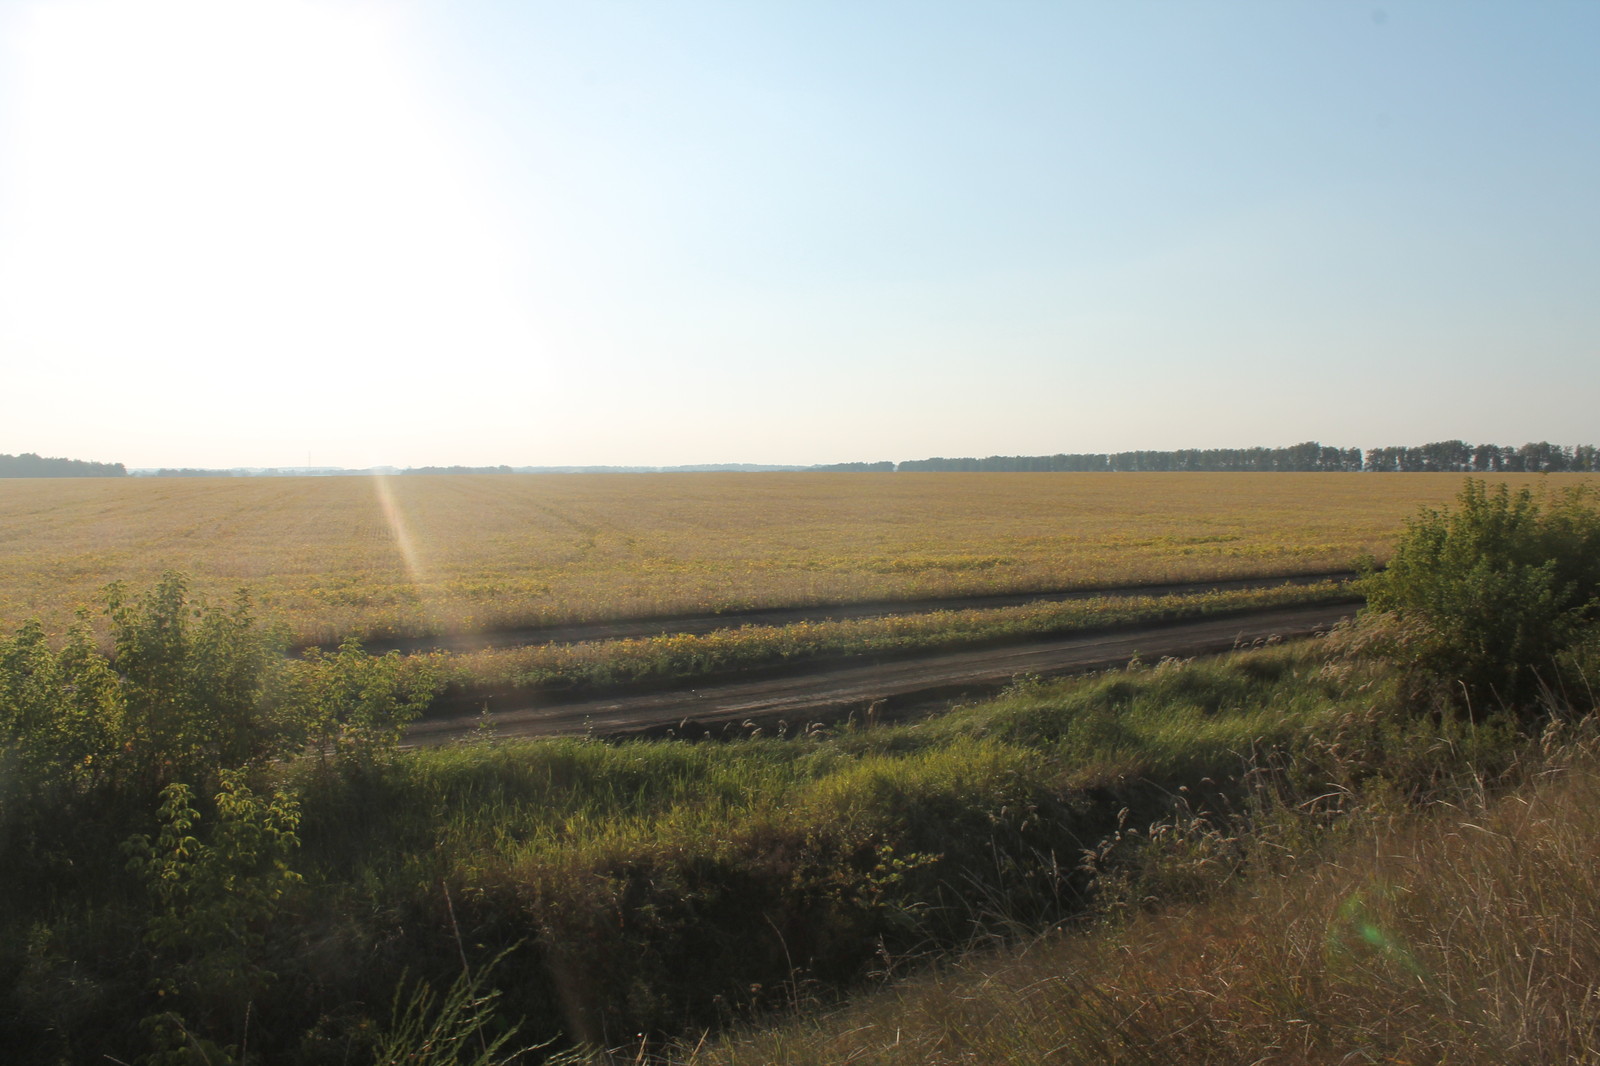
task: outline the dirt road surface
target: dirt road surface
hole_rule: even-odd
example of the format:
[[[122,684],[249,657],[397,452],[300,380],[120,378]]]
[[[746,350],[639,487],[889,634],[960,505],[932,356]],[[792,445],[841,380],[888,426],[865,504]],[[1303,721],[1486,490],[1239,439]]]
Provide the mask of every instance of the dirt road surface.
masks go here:
[[[802,675],[728,680],[687,689],[574,697],[555,693],[526,696],[526,705],[492,707],[487,715],[429,719],[412,724],[405,739],[412,746],[433,745],[473,737],[487,720],[499,737],[677,735],[689,738],[757,728],[799,730],[816,721],[834,721],[872,709],[879,718],[902,717],[928,710],[955,699],[992,693],[1022,675],[1050,676],[1123,666],[1135,656],[1150,664],[1166,656],[1187,657],[1220,652],[1277,637],[1291,639],[1325,631],[1357,609],[1351,603],[1285,608],[1037,641],[1015,646],[946,652],[895,661],[820,663]]]

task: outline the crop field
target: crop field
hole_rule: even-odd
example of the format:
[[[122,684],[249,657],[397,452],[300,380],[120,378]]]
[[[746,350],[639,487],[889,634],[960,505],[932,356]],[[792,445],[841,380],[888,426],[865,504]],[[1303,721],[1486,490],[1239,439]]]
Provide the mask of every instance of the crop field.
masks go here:
[[[266,614],[285,619],[298,640],[482,630],[505,626],[924,597],[1307,573],[1347,567],[1367,553],[1381,558],[1417,507],[1448,504],[1463,483],[1456,474],[712,474],[413,476],[380,478],[80,479],[0,481],[0,627],[36,617],[56,629],[114,579],[145,587],[169,568],[189,574],[196,592],[216,602],[247,586]],[[1600,480],[1590,475],[1546,476],[1562,485]],[[1512,484],[1538,483],[1540,475],[1505,475]]]

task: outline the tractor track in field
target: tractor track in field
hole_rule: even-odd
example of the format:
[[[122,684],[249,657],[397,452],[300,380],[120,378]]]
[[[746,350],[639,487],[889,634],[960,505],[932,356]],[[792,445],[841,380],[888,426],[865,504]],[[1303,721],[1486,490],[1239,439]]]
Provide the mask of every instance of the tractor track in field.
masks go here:
[[[430,746],[479,736],[516,737],[588,735],[615,738],[632,736],[725,737],[763,730],[802,730],[815,723],[862,716],[881,721],[915,716],[956,700],[994,693],[1021,676],[1045,676],[1096,671],[1125,665],[1135,657],[1152,662],[1167,656],[1188,658],[1278,639],[1294,639],[1325,631],[1355,611],[1356,597],[1346,602],[1247,610],[1193,619],[1143,624],[1007,644],[932,651],[911,656],[820,660],[779,672],[759,671],[698,681],[673,688],[634,688],[605,693],[533,692],[470,695],[471,713],[429,717],[412,724],[406,735],[407,746]],[[1207,583],[1189,588],[1201,591],[1229,585]]]
[[[744,610],[556,624],[420,636],[363,638],[363,648],[377,655],[394,649],[406,653],[438,650],[460,652],[551,644],[646,638],[667,634],[697,635],[744,626],[781,626],[801,623],[914,615],[957,610],[1002,608],[1032,604],[1136,596],[1167,597],[1216,591],[1233,591],[1351,580],[1358,576],[1353,570],[1334,571],[1219,580],[989,594]],[[320,645],[326,651],[336,650],[337,643]]]

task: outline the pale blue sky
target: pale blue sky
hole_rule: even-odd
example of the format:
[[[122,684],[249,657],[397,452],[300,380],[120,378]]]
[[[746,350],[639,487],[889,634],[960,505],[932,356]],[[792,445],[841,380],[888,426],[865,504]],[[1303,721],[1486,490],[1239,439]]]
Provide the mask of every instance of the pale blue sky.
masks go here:
[[[305,0],[0,1],[0,448],[151,465],[583,464],[788,463],[1293,443],[1305,439],[1361,447],[1448,439],[1600,441],[1600,3],[832,3],[316,2]]]

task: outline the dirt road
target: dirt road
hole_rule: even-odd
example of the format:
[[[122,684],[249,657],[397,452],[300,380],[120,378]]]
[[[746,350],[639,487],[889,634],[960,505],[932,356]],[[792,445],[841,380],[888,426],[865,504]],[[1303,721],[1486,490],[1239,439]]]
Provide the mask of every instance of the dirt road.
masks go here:
[[[681,735],[689,737],[751,727],[800,729],[815,721],[834,720],[872,708],[883,718],[904,716],[954,698],[992,692],[1021,675],[1047,675],[1082,672],[1124,665],[1136,654],[1145,661],[1213,653],[1274,637],[1292,638],[1325,630],[1357,609],[1351,603],[1287,608],[1039,641],[1016,646],[938,653],[900,661],[821,663],[805,675],[732,680],[687,689],[579,697],[550,694],[528,697],[526,706],[491,706],[493,731],[500,736],[602,735]],[[407,731],[409,745],[433,745],[471,736],[479,727],[479,715],[421,720]]]

